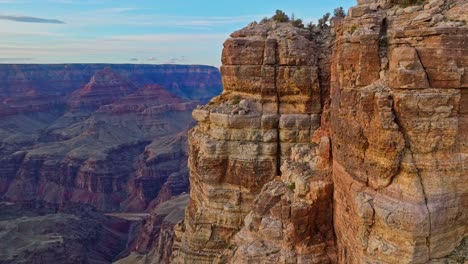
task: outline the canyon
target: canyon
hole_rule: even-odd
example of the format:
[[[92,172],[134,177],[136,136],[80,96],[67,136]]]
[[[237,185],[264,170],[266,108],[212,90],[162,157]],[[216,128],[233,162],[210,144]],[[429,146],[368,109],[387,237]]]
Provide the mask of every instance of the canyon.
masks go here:
[[[193,124],[190,112],[197,105],[219,93],[221,88],[219,72],[216,68],[204,66],[161,65],[2,65],[0,80],[1,115],[0,132],[2,140],[0,150],[0,194],[8,202],[33,203],[38,201],[58,208],[69,203],[89,204],[104,212],[121,211],[144,211],[156,197],[162,202],[175,195],[188,191],[185,146],[185,133]]]
[[[305,28],[293,20],[264,19],[232,33],[223,45],[221,70],[206,66],[156,65],[0,65],[0,159],[0,210],[0,237],[5,240],[21,237],[22,250],[0,249],[0,259],[10,263],[22,263],[34,260],[38,263],[60,262],[63,253],[73,256],[71,263],[153,264],[158,263],[421,263],[466,263],[468,259],[468,149],[466,141],[468,134],[468,2],[464,0],[358,0],[345,16],[333,16],[329,23]],[[49,235],[52,224],[60,227],[54,236]],[[36,226],[31,235],[24,229]],[[63,241],[75,246],[70,250]]]
[[[109,263],[122,254],[129,254],[132,248],[141,252],[137,246],[143,238],[136,237],[145,217],[137,219],[108,215],[103,213],[151,214],[161,204],[189,191],[186,147],[187,131],[195,124],[190,114],[194,108],[220,93],[222,88],[219,70],[209,66],[187,65],[130,65],[71,64],[67,65],[0,65],[0,200],[15,208],[13,216],[0,221],[0,235],[7,241],[16,239],[28,244],[28,234],[33,235],[29,244],[38,246],[24,247],[25,252],[17,252],[18,249],[6,247],[0,254],[0,260],[6,263],[52,263]],[[94,242],[110,247],[94,254]],[[64,252],[76,256],[68,260],[61,259]],[[50,242],[39,240],[56,233]],[[53,225],[64,226],[55,233]],[[73,245],[77,247],[76,251],[68,251]],[[31,228],[30,233],[21,230]],[[11,247],[16,247],[18,243],[11,243]]]
[[[199,124],[188,133],[190,184],[190,201],[183,220],[175,226],[171,263],[467,263],[466,237],[468,225],[468,175],[467,171],[468,101],[468,25],[468,3],[462,0],[398,1],[358,0],[358,5],[349,9],[347,16],[331,18],[331,25],[306,29],[291,22],[264,19],[231,34],[224,44],[221,71],[224,91],[221,95],[194,110],[193,115]]]

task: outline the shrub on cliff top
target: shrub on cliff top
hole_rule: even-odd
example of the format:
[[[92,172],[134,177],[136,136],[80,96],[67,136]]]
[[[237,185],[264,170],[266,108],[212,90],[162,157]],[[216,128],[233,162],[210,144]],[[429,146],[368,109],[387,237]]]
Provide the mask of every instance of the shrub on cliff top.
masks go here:
[[[323,17],[318,20],[318,24],[319,28],[323,28],[328,25],[327,24],[327,23],[330,17],[330,13],[326,13]]]
[[[289,18],[284,11],[280,10],[276,10],[276,12],[274,16],[272,17],[273,19],[274,20],[278,22],[289,22],[290,20]]]
[[[296,19],[292,20],[293,27],[294,26],[300,28],[304,28],[304,25],[302,19]]]
[[[343,7],[339,7],[335,9],[334,10],[334,17],[340,18],[344,18],[346,15],[344,10]]]

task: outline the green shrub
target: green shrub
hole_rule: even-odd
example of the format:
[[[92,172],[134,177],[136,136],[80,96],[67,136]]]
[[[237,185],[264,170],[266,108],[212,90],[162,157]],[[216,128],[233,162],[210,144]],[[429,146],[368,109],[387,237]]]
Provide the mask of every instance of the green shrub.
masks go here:
[[[304,25],[302,19],[296,19],[292,20],[293,27],[294,26],[300,28],[304,28]]]
[[[231,104],[239,104],[239,103],[241,99],[239,95],[235,95],[235,97],[234,95],[231,102],[233,103]]]
[[[276,10],[276,12],[274,16],[272,17],[273,19],[274,20],[278,22],[289,22],[290,20],[289,18],[284,11],[280,10]]]
[[[339,7],[335,9],[334,10],[334,17],[340,18],[344,18],[346,15],[344,10],[343,7]]]
[[[358,28],[357,25],[352,25],[350,29],[348,29],[348,33],[353,34],[357,29]]]
[[[295,182],[293,182],[289,184],[288,187],[290,190],[294,191],[296,186],[295,187]]]
[[[326,13],[323,17],[318,20],[318,25],[320,28],[324,28],[326,25],[327,27],[327,23],[330,17],[330,13]]]
[[[307,30],[308,28],[311,32],[312,31],[316,28],[316,26],[313,22],[309,22],[307,25]]]

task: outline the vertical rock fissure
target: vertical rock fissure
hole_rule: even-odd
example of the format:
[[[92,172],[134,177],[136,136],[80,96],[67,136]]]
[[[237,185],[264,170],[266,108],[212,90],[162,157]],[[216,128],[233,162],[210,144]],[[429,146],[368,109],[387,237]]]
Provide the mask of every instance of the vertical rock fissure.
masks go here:
[[[278,79],[277,81],[278,75],[278,62],[277,60],[274,66],[274,88],[276,95],[276,110],[278,118],[276,144],[277,142],[276,161],[276,174],[277,176],[281,176],[281,149],[280,130],[280,123],[279,121],[281,116],[280,111],[280,97],[278,89],[278,83],[277,85]],[[278,52],[276,49],[275,53],[278,54]]]
[[[421,66],[421,67],[425,73],[425,78],[429,87],[432,87],[431,82],[429,78],[428,72],[427,72],[426,68],[422,62],[421,59],[418,49],[415,46],[414,48],[416,52],[417,58],[417,59],[419,62]]]
[[[428,259],[429,261],[431,257],[430,236],[431,238],[432,227],[431,212],[428,206],[428,199],[426,193],[425,187],[421,174],[420,170],[417,165],[413,151],[411,148],[409,137],[407,133],[401,123],[401,121],[396,113],[394,113],[395,118],[394,120],[403,136],[405,143],[405,147],[408,151],[411,157],[411,161],[414,165],[415,172],[421,185],[421,190],[424,197],[424,202],[426,210],[427,210],[429,226],[428,234],[426,237],[426,243],[428,250]],[[394,109],[396,105],[393,105],[392,109]],[[395,104],[395,102],[392,103]]]
[[[383,71],[387,70],[388,66],[388,35],[387,37],[388,31],[388,26],[387,19],[383,18],[381,25],[381,27],[379,33],[379,56],[381,65],[381,71]]]

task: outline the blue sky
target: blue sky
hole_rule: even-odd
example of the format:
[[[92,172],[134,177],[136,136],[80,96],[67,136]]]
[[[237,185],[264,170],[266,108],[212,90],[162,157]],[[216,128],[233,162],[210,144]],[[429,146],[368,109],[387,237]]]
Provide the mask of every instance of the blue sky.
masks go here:
[[[258,21],[267,16],[272,16],[277,8],[289,14],[294,13],[296,18],[301,18],[306,21],[315,21],[327,12],[332,12],[335,7],[342,6],[346,9],[355,4],[355,0],[232,0],[228,1],[218,0],[134,0],[130,1],[114,0],[0,0],[0,63],[136,63],[159,64],[163,63],[220,65],[220,57],[223,43],[230,33],[245,26],[254,20]]]

